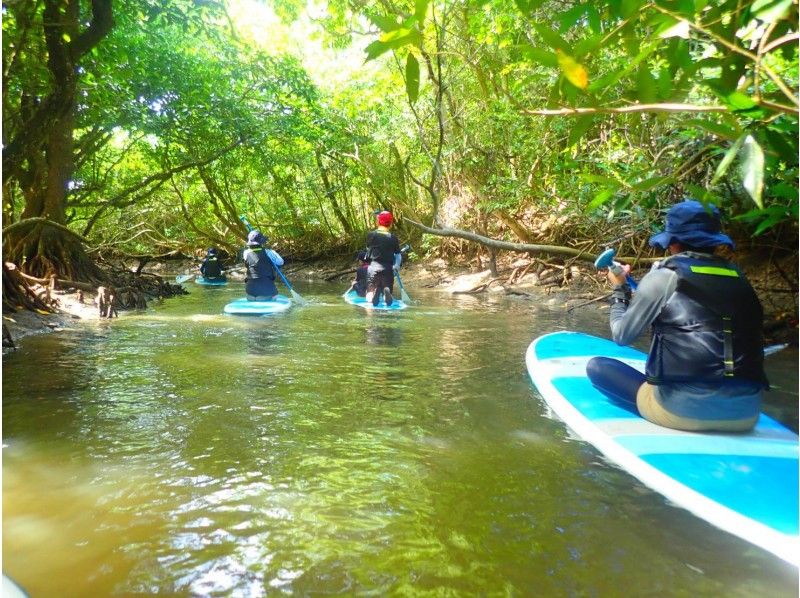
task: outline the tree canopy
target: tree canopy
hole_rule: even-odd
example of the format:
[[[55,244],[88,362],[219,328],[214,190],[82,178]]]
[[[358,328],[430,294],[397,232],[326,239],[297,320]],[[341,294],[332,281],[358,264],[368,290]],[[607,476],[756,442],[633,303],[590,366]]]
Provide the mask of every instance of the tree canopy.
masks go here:
[[[98,255],[159,255],[213,245],[235,251],[246,232],[237,217],[244,213],[289,255],[310,256],[358,247],[376,209],[390,209],[408,223],[465,229],[494,239],[527,244],[555,243],[583,247],[623,238],[635,249],[669,204],[687,195],[721,206],[738,235],[796,248],[798,201],[798,4],[791,0],[669,0],[543,1],[533,0],[387,1],[330,0],[321,10],[298,0],[201,2],[189,0],[44,0],[6,2],[3,21],[3,256],[37,277],[55,273],[79,279],[100,279],[91,257]],[[426,237],[424,248],[447,241]]]

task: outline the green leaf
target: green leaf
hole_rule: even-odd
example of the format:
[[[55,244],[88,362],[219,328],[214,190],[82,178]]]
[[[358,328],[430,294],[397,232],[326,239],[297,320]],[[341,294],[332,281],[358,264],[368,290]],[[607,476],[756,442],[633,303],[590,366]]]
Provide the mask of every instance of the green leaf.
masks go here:
[[[555,68],[558,67],[558,60],[556,54],[536,47],[529,47],[522,49],[525,56],[537,62],[546,66]]]
[[[585,209],[586,212],[591,212],[595,210],[601,206],[613,197],[615,191],[608,189],[603,189],[595,195],[593,199],[587,205]]]
[[[711,185],[715,185],[728,169],[742,146],[744,142],[746,135],[741,135],[735,142],[727,152],[718,166],[714,176],[711,182]]]
[[[625,76],[631,72],[656,49],[657,44],[653,43],[645,46],[633,60],[627,62],[626,67],[619,71],[613,72],[598,80],[593,81],[588,87],[588,91],[593,92],[610,86],[614,84],[621,78]]]
[[[722,99],[734,112],[750,110],[757,107],[756,103],[753,99],[741,92],[737,91],[729,94]]]
[[[389,45],[379,40],[376,40],[370,44],[365,48],[365,52],[367,55],[367,61],[372,60],[376,58],[390,49]]]
[[[533,23],[532,26],[543,40],[551,47],[562,51],[566,53],[570,51],[570,47],[564,39],[550,29],[537,23]]]
[[[576,58],[578,58],[590,53],[596,49],[606,36],[600,35],[594,35],[584,39],[577,43],[574,47],[573,53]]]
[[[605,184],[603,185],[618,187],[619,185],[618,181],[610,177],[585,173],[580,175],[580,178],[585,181],[590,183],[594,183]]]
[[[659,176],[646,179],[632,185],[632,189],[642,192],[648,191],[659,186],[672,182],[672,177],[666,176]]]
[[[382,32],[389,32],[398,29],[400,26],[395,17],[386,15],[373,14],[369,14],[368,17]]]
[[[594,120],[594,115],[584,115],[577,118],[575,124],[570,132],[567,143],[567,148],[570,148],[575,145],[591,126]]]
[[[429,0],[416,0],[415,5],[415,16],[418,22],[420,27],[422,27],[427,11],[429,3]]]
[[[637,97],[641,103],[653,103],[657,98],[657,92],[656,81],[646,63],[640,65],[637,74]]]
[[[709,132],[723,139],[734,140],[741,135],[741,131],[738,128],[708,120],[700,119],[688,119],[681,122],[686,126],[694,126]]]
[[[764,152],[752,135],[747,135],[742,148],[742,164],[743,186],[759,208],[763,208],[763,201],[762,197],[764,184]]]
[[[714,203],[715,205],[719,205],[723,202],[721,198],[707,189],[687,182],[685,185],[686,190],[696,199],[702,203]]]
[[[568,10],[555,17],[559,24],[559,32],[563,33],[571,28],[585,12],[585,5],[577,4]]]
[[[418,46],[422,43],[422,38],[420,32],[416,29],[399,29],[395,31],[384,33],[380,39],[368,45],[365,51],[367,54],[367,61],[374,59],[389,50],[397,49],[410,44]]]
[[[766,23],[772,23],[785,17],[794,0],[755,0],[750,7],[750,12],[753,16]]]
[[[668,99],[672,93],[672,78],[669,71],[666,67],[662,67],[657,78],[656,83],[659,99]]]
[[[796,142],[796,137],[785,136],[778,132],[768,128],[765,132],[766,139],[770,147],[778,154],[779,158],[788,161],[797,160],[797,147],[791,145],[790,140]]]
[[[406,77],[406,88],[408,96],[412,104],[415,103],[418,97],[420,80],[420,68],[417,60],[413,53],[409,52],[407,58],[405,71]]]

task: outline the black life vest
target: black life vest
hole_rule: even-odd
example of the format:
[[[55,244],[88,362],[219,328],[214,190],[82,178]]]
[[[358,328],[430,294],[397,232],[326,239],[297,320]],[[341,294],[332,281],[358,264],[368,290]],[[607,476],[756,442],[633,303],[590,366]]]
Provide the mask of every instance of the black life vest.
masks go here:
[[[368,233],[367,238],[367,243],[368,259],[381,265],[385,268],[391,268],[394,262],[394,254],[399,252],[399,242],[395,235],[390,232],[377,229]]]
[[[266,253],[263,247],[252,247],[245,250],[243,257],[244,261],[247,267],[247,279],[253,279],[266,278],[271,280],[275,280],[275,271],[272,262]]]
[[[216,257],[207,257],[204,262],[202,271],[204,276],[208,278],[217,278],[221,276],[222,272],[221,267]]]
[[[767,389],[768,383],[763,367],[763,310],[755,292],[740,270],[730,262],[711,256],[698,258],[684,255],[677,255],[664,260],[659,267],[672,269],[679,276],[676,289],[653,323],[653,336],[646,367],[647,381],[655,385],[676,382],[717,382],[733,378],[762,384]]]

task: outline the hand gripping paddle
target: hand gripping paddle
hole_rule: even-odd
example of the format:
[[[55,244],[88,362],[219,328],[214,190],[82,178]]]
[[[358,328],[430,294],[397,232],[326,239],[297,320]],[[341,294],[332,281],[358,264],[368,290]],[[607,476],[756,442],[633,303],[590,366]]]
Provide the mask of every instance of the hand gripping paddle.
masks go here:
[[[622,266],[613,259],[617,250],[610,248],[601,253],[594,262],[595,267],[598,269],[607,269],[616,275],[620,275],[624,273]],[[636,290],[637,284],[633,278],[626,273],[625,277],[632,290]]]

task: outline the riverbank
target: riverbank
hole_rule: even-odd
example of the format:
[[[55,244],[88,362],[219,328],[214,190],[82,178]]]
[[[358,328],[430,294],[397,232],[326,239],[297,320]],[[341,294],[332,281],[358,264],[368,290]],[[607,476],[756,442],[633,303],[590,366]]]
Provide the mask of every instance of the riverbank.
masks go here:
[[[406,289],[413,295],[413,290],[422,288],[450,294],[491,295],[512,295],[523,301],[543,303],[569,311],[577,309],[607,310],[606,298],[609,292],[604,276],[593,270],[588,263],[561,264],[538,258],[523,257],[507,254],[498,258],[493,266],[480,260],[461,262],[436,258],[410,262],[403,267],[401,274]],[[768,343],[789,343],[796,346],[798,340],[796,295],[791,288],[792,273],[796,274],[796,264],[774,264],[764,270],[758,260],[745,259],[741,263],[764,305],[766,339]],[[56,290],[58,305],[53,313],[20,310],[15,313],[3,314],[3,321],[15,346],[27,336],[57,331],[77,326],[82,322],[100,319],[99,309],[93,301],[84,299],[83,293]],[[283,271],[290,281],[310,281],[340,282],[344,288],[355,274],[354,263],[347,257],[286,266]],[[160,276],[166,281],[173,281],[177,275],[195,273],[197,266],[193,261],[178,265],[154,264],[147,268],[147,274]],[[245,276],[240,267],[229,270],[229,279],[242,282]],[[633,273],[636,278],[643,276],[647,270],[641,269]],[[4,340],[3,353],[13,350]]]

